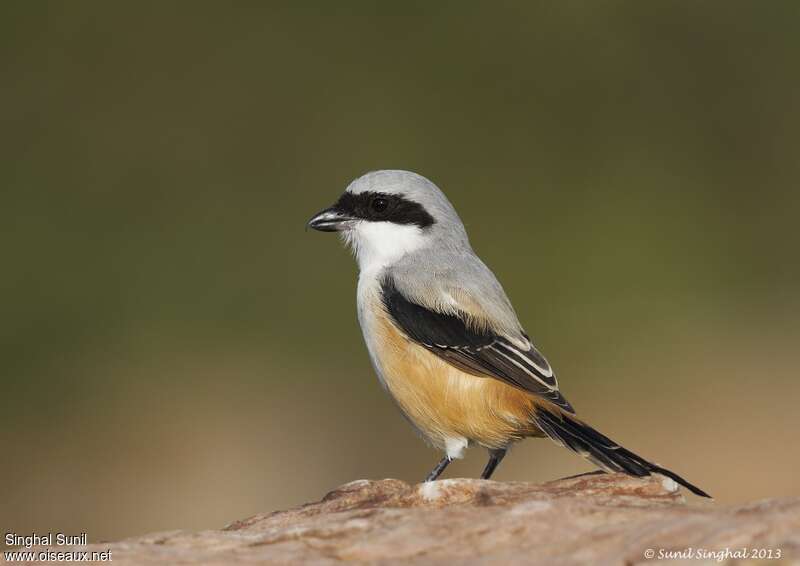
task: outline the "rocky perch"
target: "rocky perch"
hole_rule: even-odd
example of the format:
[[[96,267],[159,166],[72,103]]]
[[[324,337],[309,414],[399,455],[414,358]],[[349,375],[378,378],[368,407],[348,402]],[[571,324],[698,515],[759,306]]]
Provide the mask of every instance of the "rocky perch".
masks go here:
[[[725,506],[693,498],[689,505],[673,481],[660,478],[637,479],[617,474],[588,474],[540,485],[453,478],[428,484],[410,485],[399,480],[353,481],[327,494],[322,500],[289,510],[254,516],[234,523],[223,529],[192,533],[179,531],[154,534],[109,544],[89,545],[88,550],[112,549],[115,564],[231,564],[240,562],[274,564],[333,564],[341,562],[424,564],[628,564],[670,562],[666,553],[683,552],[688,564],[763,563],[752,558],[761,556],[764,563],[800,563],[800,498],[761,501],[745,505]],[[740,561],[742,551],[762,553]],[[700,558],[701,551],[713,553]]]

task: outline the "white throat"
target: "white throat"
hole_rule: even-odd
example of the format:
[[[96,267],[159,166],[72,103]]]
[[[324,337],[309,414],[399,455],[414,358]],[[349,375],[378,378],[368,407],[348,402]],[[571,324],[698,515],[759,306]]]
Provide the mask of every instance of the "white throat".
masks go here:
[[[353,247],[361,273],[379,270],[394,263],[405,255],[421,248],[425,245],[426,239],[422,229],[415,225],[403,225],[390,222],[378,222],[360,221],[349,231],[343,235]]]

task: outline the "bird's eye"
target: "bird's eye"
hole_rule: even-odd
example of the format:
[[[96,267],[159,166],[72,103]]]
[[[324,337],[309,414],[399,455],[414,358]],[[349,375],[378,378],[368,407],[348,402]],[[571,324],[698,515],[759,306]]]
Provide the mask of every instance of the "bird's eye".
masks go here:
[[[371,202],[371,208],[376,212],[381,213],[385,211],[388,207],[389,203],[387,199],[382,197],[375,197]]]

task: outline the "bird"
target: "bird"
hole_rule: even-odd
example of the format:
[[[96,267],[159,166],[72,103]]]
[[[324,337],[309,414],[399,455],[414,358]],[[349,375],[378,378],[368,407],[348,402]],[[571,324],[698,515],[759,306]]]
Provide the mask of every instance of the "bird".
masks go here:
[[[306,226],[322,232],[337,232],[354,253],[359,269],[357,288],[357,314],[371,362],[384,389],[424,440],[444,454],[424,481],[435,481],[454,459],[462,458],[467,447],[478,445],[488,450],[489,459],[480,477],[489,480],[511,446],[527,437],[546,437],[586,458],[605,472],[621,472],[638,478],[660,473],[702,497],[711,496],[675,473],[629,451],[582,420],[560,390],[554,370],[524,330],[511,303],[496,276],[473,251],[464,225],[447,196],[431,181],[417,173],[401,170],[380,170],[367,173],[352,181],[334,204],[311,217]]]

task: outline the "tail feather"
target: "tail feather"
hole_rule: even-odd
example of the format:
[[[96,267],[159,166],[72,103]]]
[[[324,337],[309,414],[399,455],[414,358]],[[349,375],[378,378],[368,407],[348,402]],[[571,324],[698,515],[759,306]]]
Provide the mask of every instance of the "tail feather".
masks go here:
[[[673,472],[650,462],[624,448],[577,418],[559,411],[552,411],[538,406],[535,415],[536,423],[548,437],[557,443],[582,455],[603,469],[610,472],[621,472],[632,476],[643,477],[658,473],[672,479],[698,496],[711,498],[711,496]]]

